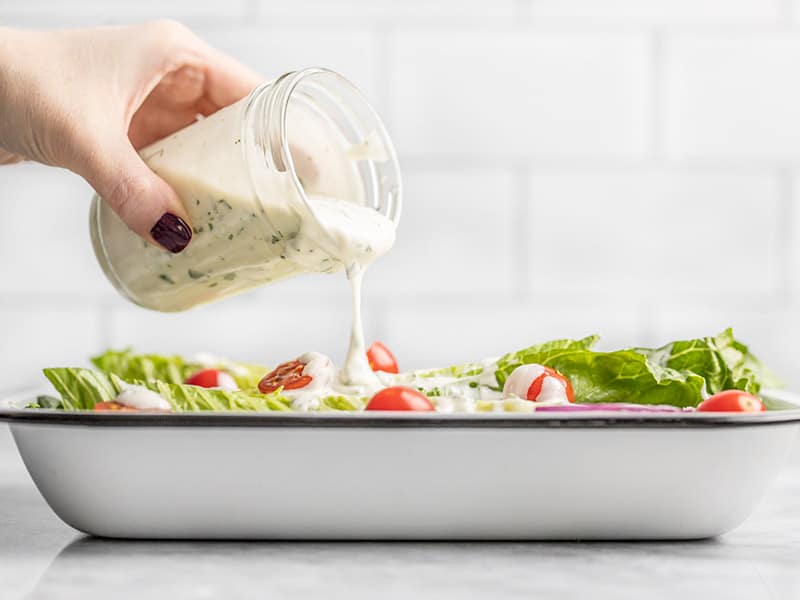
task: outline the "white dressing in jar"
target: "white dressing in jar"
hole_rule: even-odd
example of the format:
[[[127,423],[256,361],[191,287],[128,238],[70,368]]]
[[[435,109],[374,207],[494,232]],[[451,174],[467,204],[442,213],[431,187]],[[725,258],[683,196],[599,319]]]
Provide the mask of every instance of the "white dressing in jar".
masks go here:
[[[356,89],[339,75],[321,68],[288,74],[258,88],[246,98],[140,151],[145,162],[177,192],[191,221],[194,237],[184,250],[176,255],[146,242],[134,234],[105,203],[95,197],[90,220],[95,251],[107,277],[123,295],[144,307],[164,312],[179,311],[303,273],[347,272],[352,285],[354,316],[350,347],[340,384],[347,388],[375,389],[380,384],[367,364],[360,313],[361,277],[369,264],[393,245],[400,208],[400,176],[392,144],[379,118]]]

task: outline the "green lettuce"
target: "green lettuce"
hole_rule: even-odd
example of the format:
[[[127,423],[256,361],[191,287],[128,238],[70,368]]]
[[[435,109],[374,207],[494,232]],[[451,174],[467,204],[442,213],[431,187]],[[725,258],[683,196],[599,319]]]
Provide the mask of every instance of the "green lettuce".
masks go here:
[[[554,368],[569,378],[575,390],[576,401],[589,403],[626,402],[644,404],[669,404],[682,407],[694,407],[708,395],[726,389],[739,389],[758,394],[762,384],[774,385],[775,378],[728,329],[716,336],[676,342],[655,349],[635,348],[610,352],[598,352],[591,349],[599,338],[593,336],[579,340],[560,340],[534,346],[503,356],[498,362],[495,377],[501,387],[514,369],[521,364],[538,363]]]
[[[254,412],[291,410],[290,400],[277,391],[269,394],[247,391],[230,391],[206,388],[154,379],[144,380],[127,380],[115,374],[81,368],[48,368],[43,371],[61,397],[61,400],[42,396],[28,407],[33,408],[61,408],[67,410],[92,410],[97,402],[113,401],[128,384],[139,385],[157,393],[167,401],[174,412],[217,411],[243,411]],[[354,411],[362,409],[367,399],[337,395],[320,398],[318,411]]]
[[[735,339],[731,329],[727,329],[716,336],[671,343],[656,349],[638,348],[634,349],[647,357],[652,363],[681,372],[693,372],[701,375],[705,378],[707,392],[711,394],[728,389],[739,389],[757,395],[762,385],[776,387],[780,385],[776,377],[749,351],[748,347]]]
[[[151,381],[156,380],[181,385],[188,377],[205,367],[198,363],[186,360],[179,356],[166,356],[151,354],[137,354],[128,349],[123,350],[110,350],[91,359],[92,363],[103,372],[108,374],[112,373],[127,381]],[[245,363],[221,363],[215,367],[228,372],[234,379],[241,389],[255,389],[261,378],[269,371],[267,367]]]
[[[67,410],[93,410],[95,403],[114,400],[127,384],[141,385],[161,395],[176,412],[197,411],[289,411],[289,401],[278,392],[267,394],[253,393],[245,391],[227,391],[156,380],[125,380],[117,375],[81,368],[49,368],[43,372],[61,396],[61,406]]]
[[[61,396],[61,407],[67,410],[92,410],[97,403],[113,400],[120,393],[120,388],[111,379],[109,375],[93,370],[81,368],[46,368],[43,372],[56,390]]]
[[[425,378],[444,377],[451,377],[459,379],[468,379],[476,377],[483,373],[485,365],[478,363],[464,363],[466,364],[456,365],[440,368],[420,370],[410,373],[409,377]]]
[[[320,398],[320,411],[347,411],[349,412],[358,411],[362,409],[369,399],[367,398],[357,398],[340,395],[335,396],[331,396]]]
[[[779,387],[778,379],[728,329],[715,336],[673,342],[657,348],[633,348],[610,352],[599,352],[593,349],[599,338],[592,336],[577,340],[554,340],[505,355],[495,361],[474,362],[437,369],[414,371],[392,376],[389,380],[396,385],[412,385],[430,397],[446,394],[436,377],[446,377],[448,387],[501,389],[513,370],[523,364],[537,363],[555,368],[571,380],[578,402],[594,403],[623,402],[694,407],[707,396],[726,389],[738,389],[758,394],[763,386]],[[45,374],[61,396],[61,400],[43,399],[30,405],[37,407],[59,406],[68,410],[91,410],[97,402],[113,400],[127,384],[138,384],[158,393],[177,411],[289,411],[291,402],[279,391],[262,395],[256,388],[267,367],[225,361],[217,367],[230,372],[242,390],[224,391],[185,385],[184,381],[203,366],[176,356],[143,355],[127,350],[111,350],[91,359],[99,371],[84,369],[46,369]],[[318,411],[360,411],[368,399],[335,395],[319,399]]]

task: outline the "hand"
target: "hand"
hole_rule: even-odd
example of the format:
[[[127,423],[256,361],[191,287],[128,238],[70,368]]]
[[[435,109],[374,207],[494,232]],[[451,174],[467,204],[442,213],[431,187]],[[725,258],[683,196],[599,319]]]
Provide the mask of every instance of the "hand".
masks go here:
[[[28,159],[69,169],[84,177],[101,196],[137,234],[174,252],[182,251],[192,238],[189,219],[176,193],[144,164],[136,150],[193,122],[198,114],[207,115],[246,96],[262,78],[227,56],[207,45],[181,24],[170,21],[156,21],[142,25],[49,32],[19,31],[0,27],[0,164]]]

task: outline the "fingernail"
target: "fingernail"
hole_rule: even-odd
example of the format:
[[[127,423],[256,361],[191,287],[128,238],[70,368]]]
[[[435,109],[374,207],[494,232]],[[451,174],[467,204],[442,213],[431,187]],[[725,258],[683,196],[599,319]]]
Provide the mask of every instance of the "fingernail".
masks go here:
[[[177,216],[171,213],[164,213],[150,231],[153,238],[168,251],[174,253],[179,253],[188,245],[192,237],[192,233],[190,228],[184,220]]]

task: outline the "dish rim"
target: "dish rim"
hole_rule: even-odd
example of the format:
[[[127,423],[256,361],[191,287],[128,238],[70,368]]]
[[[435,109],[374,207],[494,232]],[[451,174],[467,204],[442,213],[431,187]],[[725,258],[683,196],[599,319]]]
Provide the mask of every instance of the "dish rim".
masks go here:
[[[788,425],[800,423],[800,408],[750,414],[732,413],[623,413],[600,411],[589,413],[478,413],[456,414],[387,412],[379,414],[299,413],[266,412],[262,413],[218,412],[174,413],[147,413],[72,411],[44,409],[0,409],[0,421],[11,424],[58,425],[107,428],[123,427],[134,428],[309,428],[370,429],[379,428],[410,429],[535,429],[562,428],[597,429],[694,429],[756,427],[766,425]]]
[[[43,390],[39,387],[6,392],[0,406],[0,423],[68,426],[100,428],[130,427],[135,428],[242,428],[407,429],[545,429],[560,428],[583,429],[695,429],[756,427],[767,425],[791,425],[800,423],[800,393],[771,390],[765,394],[797,406],[793,408],[756,413],[691,412],[655,413],[603,411],[580,412],[486,413],[435,413],[378,411],[368,412],[257,412],[211,411],[172,413],[72,411],[22,408],[19,401],[27,402]]]

